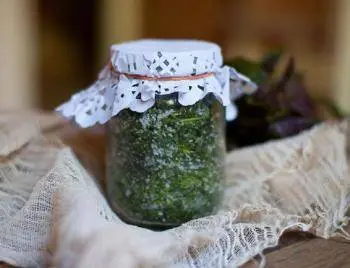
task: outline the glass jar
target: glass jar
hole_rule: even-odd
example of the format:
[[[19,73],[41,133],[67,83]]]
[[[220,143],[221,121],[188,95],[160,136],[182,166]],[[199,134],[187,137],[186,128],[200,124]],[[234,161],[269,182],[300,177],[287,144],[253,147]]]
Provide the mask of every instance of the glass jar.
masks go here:
[[[133,224],[152,227],[170,227],[179,225],[189,220],[214,213],[221,199],[221,183],[223,178],[224,156],[225,152],[223,107],[232,105],[230,97],[242,95],[241,84],[249,84],[249,80],[231,68],[222,65],[223,62],[220,47],[213,43],[190,40],[141,40],[112,46],[108,63],[100,73],[98,79],[88,88],[73,95],[70,100],[56,109],[65,116],[73,119],[82,127],[89,127],[98,123],[108,125],[107,196],[112,207],[123,220]],[[230,89],[230,78],[235,83]]]
[[[112,206],[122,219],[130,223],[143,226],[166,227],[176,226],[195,218],[212,214],[219,203],[221,195],[221,185],[224,174],[225,137],[223,112],[221,105],[211,94],[191,106],[183,106],[178,103],[176,94],[157,97],[155,105],[143,113],[138,113],[128,110],[123,110],[119,115],[108,122],[108,173],[107,178],[108,196]]]

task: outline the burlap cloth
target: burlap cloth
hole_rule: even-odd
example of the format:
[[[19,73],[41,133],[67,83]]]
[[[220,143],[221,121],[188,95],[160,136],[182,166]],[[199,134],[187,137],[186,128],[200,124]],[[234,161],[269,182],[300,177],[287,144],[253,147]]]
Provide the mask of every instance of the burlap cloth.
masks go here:
[[[72,149],[57,138],[64,136],[66,142],[75,130],[54,115],[40,116],[34,113],[11,114],[0,113],[0,225],[0,259],[13,265],[25,267],[166,267],[238,267],[268,248],[276,246],[282,233],[288,230],[307,231],[325,239],[338,235],[350,238],[343,228],[347,223],[346,213],[349,203],[350,183],[346,150],[348,126],[347,121],[324,123],[294,137],[232,152],[227,155],[226,191],[221,211],[216,215],[192,221],[172,230],[156,232],[128,225],[121,222],[108,206],[91,174],[102,177],[103,173],[96,172],[95,161],[79,157],[81,147]],[[101,152],[96,157],[97,162],[103,162]]]

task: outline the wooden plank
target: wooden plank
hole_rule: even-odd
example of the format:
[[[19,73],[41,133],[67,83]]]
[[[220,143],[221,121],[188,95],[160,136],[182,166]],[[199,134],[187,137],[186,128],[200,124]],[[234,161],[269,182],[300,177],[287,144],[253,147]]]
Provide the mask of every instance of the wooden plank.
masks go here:
[[[0,75],[0,107],[3,109],[18,109],[35,107],[38,98],[37,93],[37,42],[37,23],[35,14],[36,10],[36,1],[24,1],[2,0],[0,3],[0,56],[1,60]]]
[[[111,44],[113,44],[133,40],[141,38],[143,34],[143,7],[146,1],[138,0],[104,0],[99,2],[100,7],[99,12],[98,38],[99,42],[98,47],[98,51],[97,68],[100,69],[107,61],[109,54],[109,48]]]
[[[267,268],[294,268],[296,267],[301,268],[335,268],[350,267],[350,242],[340,238],[328,239],[315,238],[310,240],[295,243],[276,251],[267,254]]]
[[[337,19],[338,19],[335,31],[337,35],[336,38],[336,44],[335,48],[336,50],[335,57],[336,55],[336,60],[334,68],[334,73],[335,75],[334,80],[335,94],[336,92],[335,98],[341,108],[345,112],[350,113],[350,92],[349,88],[350,80],[349,72],[350,62],[350,32],[348,28],[350,21],[350,1],[346,0],[338,0],[338,14]]]
[[[208,40],[218,42],[221,37],[221,32],[218,32],[218,19],[222,17],[220,14],[221,7],[221,0],[190,0],[192,1],[184,0],[170,1],[156,0],[152,0],[151,3],[144,5],[144,24],[143,35],[147,37],[168,38],[186,38]]]

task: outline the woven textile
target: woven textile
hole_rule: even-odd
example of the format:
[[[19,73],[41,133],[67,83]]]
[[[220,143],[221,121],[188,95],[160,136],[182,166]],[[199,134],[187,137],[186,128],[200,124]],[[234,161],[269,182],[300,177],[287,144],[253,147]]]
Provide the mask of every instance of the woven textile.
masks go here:
[[[227,155],[226,190],[220,213],[192,221],[171,230],[157,232],[125,224],[110,209],[94,179],[81,164],[71,149],[52,135],[47,135],[45,131],[53,120],[39,121],[34,115],[30,121],[22,116],[16,117],[4,115],[0,117],[0,150],[2,154],[0,165],[0,259],[14,265],[25,267],[45,267],[49,264],[54,267],[236,267],[243,264],[267,248],[276,246],[282,233],[288,230],[307,231],[324,238],[344,233],[343,226],[347,224],[346,211],[348,207],[350,184],[346,150],[347,122],[337,123],[325,123],[294,137],[232,152]]]

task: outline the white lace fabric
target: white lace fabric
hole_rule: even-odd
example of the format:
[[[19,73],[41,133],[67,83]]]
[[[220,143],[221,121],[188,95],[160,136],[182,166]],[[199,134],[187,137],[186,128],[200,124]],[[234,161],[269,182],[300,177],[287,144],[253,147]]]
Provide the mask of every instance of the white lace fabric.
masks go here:
[[[97,81],[86,89],[72,96],[70,100],[57,108],[58,112],[62,113],[65,117],[72,118],[82,127],[88,127],[98,123],[103,124],[124,109],[128,109],[141,113],[146,111],[154,105],[157,96],[177,93],[178,103],[184,106],[192,105],[211,93],[225,106],[232,108],[232,101],[244,94],[252,94],[257,87],[250,79],[239,73],[233,68],[226,66],[222,67],[222,57],[220,48],[213,43],[185,40],[141,40],[118,45],[111,46],[109,63],[100,73]],[[190,79],[164,81],[156,78],[169,78],[182,76],[189,77]],[[154,79],[130,78],[127,74],[139,75]],[[194,79],[196,75],[211,74],[207,77]]]
[[[347,158],[345,152],[347,135],[349,128],[347,122],[333,124],[325,123],[294,137],[232,152],[227,155],[226,191],[221,210],[217,215],[194,220],[172,230],[156,232],[122,223],[109,207],[93,179],[77,159],[72,150],[61,143],[58,139],[28,132],[22,132],[21,143],[1,159],[0,166],[0,260],[22,267],[44,267],[50,261],[54,267],[76,268],[103,267],[174,267],[179,268],[196,267],[238,267],[266,249],[277,245],[279,237],[287,230],[307,231],[326,239],[343,232],[342,228],[347,222],[346,211],[349,205],[350,182]],[[3,120],[0,129],[10,129],[10,123]],[[19,116],[17,128],[21,121]],[[12,139],[1,132],[8,139]]]

